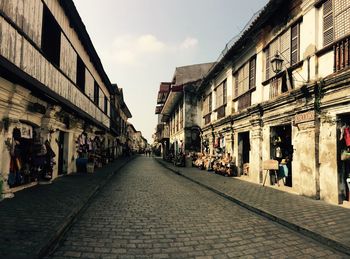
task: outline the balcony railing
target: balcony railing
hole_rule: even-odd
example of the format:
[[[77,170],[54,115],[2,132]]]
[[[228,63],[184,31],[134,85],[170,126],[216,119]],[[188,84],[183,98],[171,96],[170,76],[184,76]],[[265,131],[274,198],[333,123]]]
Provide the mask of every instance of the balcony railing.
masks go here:
[[[170,129],[168,125],[166,125],[158,124],[157,126],[157,130],[156,134],[157,140],[161,141],[161,140],[166,138],[170,138]]]
[[[220,119],[225,117],[226,113],[225,114],[226,106],[224,106],[220,107],[217,111],[217,119]]]
[[[205,116],[204,119],[204,124],[206,125],[210,123],[211,121],[211,114],[209,114]]]
[[[240,97],[239,96],[238,103],[238,110],[240,111],[251,106],[251,92],[248,92],[245,94]]]
[[[350,37],[347,37],[336,43],[335,43],[333,47],[334,51],[334,72],[340,71],[341,70],[346,69],[350,67]]]
[[[24,72],[37,80],[48,88],[88,114],[95,119],[107,127],[109,127],[110,121],[108,116],[98,107],[83,93],[79,90],[71,80],[45,58],[40,51],[33,46],[30,42],[13,28],[4,18],[0,17],[0,25],[3,29],[0,32],[0,38],[2,39],[0,42],[0,55],[2,56],[15,65]]]

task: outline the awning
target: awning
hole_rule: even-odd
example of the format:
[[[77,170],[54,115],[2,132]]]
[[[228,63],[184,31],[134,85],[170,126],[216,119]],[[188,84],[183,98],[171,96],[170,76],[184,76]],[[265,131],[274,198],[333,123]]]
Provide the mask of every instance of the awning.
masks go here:
[[[181,86],[173,86],[166,101],[162,110],[161,114],[166,115],[170,115],[183,94],[183,85],[179,85]]]

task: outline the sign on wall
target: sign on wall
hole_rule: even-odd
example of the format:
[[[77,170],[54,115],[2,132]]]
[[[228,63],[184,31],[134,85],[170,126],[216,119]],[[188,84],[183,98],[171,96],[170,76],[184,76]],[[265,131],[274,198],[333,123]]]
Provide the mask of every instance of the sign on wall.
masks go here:
[[[301,123],[315,120],[315,112],[313,111],[310,111],[306,112],[298,114],[295,115],[295,124],[297,124]]]

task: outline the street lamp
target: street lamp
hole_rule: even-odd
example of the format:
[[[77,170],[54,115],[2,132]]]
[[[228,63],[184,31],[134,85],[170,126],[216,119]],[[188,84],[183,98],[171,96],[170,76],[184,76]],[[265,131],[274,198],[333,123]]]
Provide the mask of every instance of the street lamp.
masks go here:
[[[282,71],[283,59],[279,56],[280,55],[276,52],[275,56],[271,59],[272,70],[277,74],[278,73],[281,71]]]

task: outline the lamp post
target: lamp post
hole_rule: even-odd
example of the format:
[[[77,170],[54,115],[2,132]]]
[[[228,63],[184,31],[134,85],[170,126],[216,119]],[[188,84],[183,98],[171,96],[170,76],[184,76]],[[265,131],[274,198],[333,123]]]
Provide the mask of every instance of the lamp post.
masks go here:
[[[274,57],[271,60],[272,69],[276,74],[282,71],[283,60],[279,55],[277,52]]]

